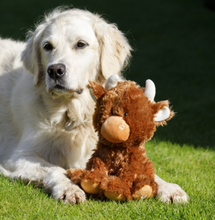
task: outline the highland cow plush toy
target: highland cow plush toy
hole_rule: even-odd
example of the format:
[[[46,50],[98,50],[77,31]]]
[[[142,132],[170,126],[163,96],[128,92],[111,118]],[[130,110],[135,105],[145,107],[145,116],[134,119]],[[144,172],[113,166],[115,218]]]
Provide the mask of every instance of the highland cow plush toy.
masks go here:
[[[151,139],[158,125],[165,125],[167,120],[171,119],[174,114],[169,107],[168,101],[154,102],[155,90],[155,84],[150,80],[146,80],[146,87],[142,88],[132,81],[120,81],[118,76],[114,75],[108,79],[104,88],[95,82],[90,82],[89,86],[97,101],[93,120],[94,126],[99,138],[96,150],[88,162],[85,170],[81,169],[72,169],[68,170],[68,177],[75,183],[80,184],[84,191],[89,194],[94,194],[101,198],[104,196],[109,199],[119,201],[148,198],[157,194],[157,185],[154,179],[154,168],[153,164],[146,156],[146,152],[144,146],[145,142]]]

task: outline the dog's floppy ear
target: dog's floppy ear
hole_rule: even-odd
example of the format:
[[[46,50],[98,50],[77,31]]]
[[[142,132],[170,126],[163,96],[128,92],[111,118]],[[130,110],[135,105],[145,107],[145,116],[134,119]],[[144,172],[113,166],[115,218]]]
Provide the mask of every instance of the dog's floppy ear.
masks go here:
[[[115,74],[119,74],[127,65],[131,56],[131,53],[132,49],[128,42],[126,38],[121,31],[119,31],[115,24],[109,24],[100,18],[100,22],[95,22],[95,26],[94,26],[97,38],[98,38],[100,44],[101,50],[100,60],[101,64],[101,71],[105,79],[107,79],[110,75]]]
[[[41,82],[40,81],[42,74],[42,70],[40,53],[40,43],[41,35],[42,35],[46,25],[42,24],[38,26],[34,32],[29,32],[29,38],[27,42],[25,50],[22,53],[22,60],[26,69],[31,72],[34,76],[34,84],[37,85]]]

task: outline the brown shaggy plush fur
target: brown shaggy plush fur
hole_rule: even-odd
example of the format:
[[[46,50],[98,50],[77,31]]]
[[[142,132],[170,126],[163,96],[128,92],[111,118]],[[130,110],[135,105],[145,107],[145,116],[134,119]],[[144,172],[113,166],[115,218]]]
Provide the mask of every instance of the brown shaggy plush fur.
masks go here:
[[[168,101],[152,102],[144,95],[144,88],[139,87],[135,82],[130,81],[118,82],[117,86],[106,91],[102,86],[94,82],[91,82],[89,87],[91,88],[97,100],[93,121],[96,132],[98,132],[99,140],[96,149],[91,158],[88,162],[85,170],[75,169],[68,170],[68,176],[76,183],[80,183],[83,179],[99,185],[99,191],[98,195],[102,197],[105,191],[113,193],[121,194],[128,200],[134,199],[133,195],[145,185],[148,185],[152,187],[152,195],[156,195],[157,191],[157,185],[154,179],[154,167],[152,162],[147,158],[144,146],[145,142],[151,139],[156,129],[156,125],[162,125],[166,124],[166,121],[172,118],[174,114],[172,110],[169,118],[164,121],[159,122],[155,122],[154,119],[156,113],[165,106],[169,107]],[[105,139],[101,134],[101,128],[105,120],[111,116],[121,116],[129,126],[130,130],[130,134],[128,140],[120,143],[112,143]]]

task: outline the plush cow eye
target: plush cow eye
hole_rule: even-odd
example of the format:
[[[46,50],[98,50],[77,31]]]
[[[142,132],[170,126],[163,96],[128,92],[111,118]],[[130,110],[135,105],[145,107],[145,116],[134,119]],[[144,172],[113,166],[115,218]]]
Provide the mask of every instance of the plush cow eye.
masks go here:
[[[87,46],[88,46],[87,42],[83,41],[79,41],[76,46],[77,48],[82,49],[86,47]]]
[[[53,48],[53,47],[51,43],[48,42],[44,44],[43,48],[47,51],[51,51]]]

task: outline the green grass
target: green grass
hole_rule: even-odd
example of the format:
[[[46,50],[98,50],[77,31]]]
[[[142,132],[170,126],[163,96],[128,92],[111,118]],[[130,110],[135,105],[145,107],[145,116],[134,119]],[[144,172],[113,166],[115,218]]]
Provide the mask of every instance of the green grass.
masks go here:
[[[161,176],[168,181],[178,182],[190,196],[190,202],[187,204],[164,204],[156,199],[152,199],[143,201],[135,201],[123,203],[118,203],[111,201],[93,201],[89,200],[86,204],[78,205],[65,205],[49,197],[43,190],[32,185],[27,186],[18,181],[14,182],[3,177],[0,178],[0,219],[89,219],[176,219],[215,219],[214,205],[215,199],[214,194],[215,190],[214,183],[214,176],[215,156],[213,151],[202,149],[196,149],[188,145],[184,145],[182,149],[180,145],[167,142],[156,141],[154,138],[147,146],[148,155],[154,162],[156,168],[157,174]]]
[[[24,33],[37,22],[38,18],[43,12],[62,4],[72,4],[76,7],[86,8],[104,15],[110,22],[116,22],[121,30],[125,32],[135,50],[133,56],[130,67],[126,73],[127,78],[134,80],[143,86],[146,79],[150,78],[155,82],[157,90],[156,100],[169,99],[177,115],[169,122],[167,127],[159,128],[154,137],[146,146],[148,155],[153,161],[158,175],[168,181],[177,183],[190,195],[190,202],[186,204],[164,204],[155,199],[122,203],[94,201],[89,200],[86,204],[78,205],[65,205],[54,200],[41,189],[31,185],[27,186],[18,181],[12,181],[0,176],[0,219],[195,219],[215,219],[215,213],[214,209],[215,199],[215,130],[214,122],[215,102],[214,96],[215,92],[215,43],[214,39],[215,33],[215,12],[210,11],[203,7],[200,0],[179,0],[121,1],[105,0],[101,1],[95,0],[88,1],[84,0],[65,1],[59,0],[46,1],[38,0],[26,1],[28,0],[16,1],[9,0],[0,2],[0,33],[2,37],[11,37],[17,39],[24,39]]]

